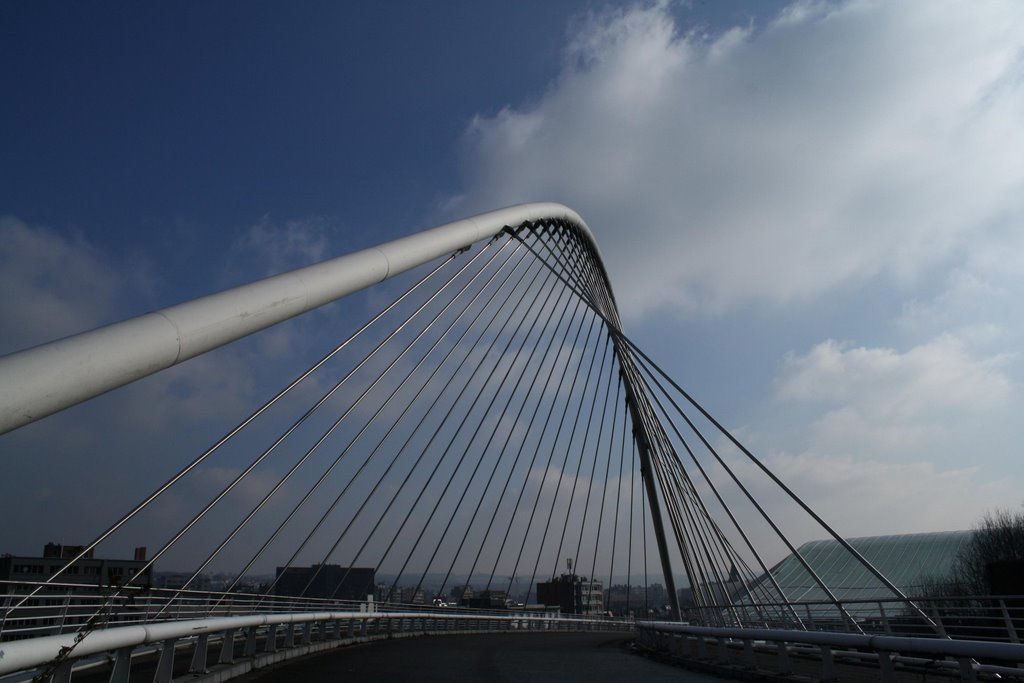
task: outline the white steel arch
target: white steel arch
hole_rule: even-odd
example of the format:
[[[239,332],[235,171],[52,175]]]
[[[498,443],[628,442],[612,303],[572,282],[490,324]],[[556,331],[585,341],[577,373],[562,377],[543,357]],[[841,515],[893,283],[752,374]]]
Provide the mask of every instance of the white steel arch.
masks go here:
[[[555,222],[572,226],[591,247],[603,272],[599,249],[588,226],[576,212],[558,203],[527,203],[477,215],[366,249],[48,343],[0,357],[0,430],[1,434],[331,302],[440,257],[501,233],[504,228],[534,223],[543,228]]]

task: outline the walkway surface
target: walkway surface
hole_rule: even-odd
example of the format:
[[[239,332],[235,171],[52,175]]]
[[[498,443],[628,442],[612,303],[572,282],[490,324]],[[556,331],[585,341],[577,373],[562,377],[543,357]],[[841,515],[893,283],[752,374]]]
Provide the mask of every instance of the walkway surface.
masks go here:
[[[557,633],[553,634],[488,634],[457,636],[430,636],[390,640],[343,648],[327,654],[310,656],[234,680],[256,683],[316,682],[348,680],[437,682],[493,681],[498,683],[583,681],[590,683],[641,681],[645,683],[719,683],[729,680],[689,671],[676,666],[653,661],[630,652],[631,637],[625,634],[603,633]]]

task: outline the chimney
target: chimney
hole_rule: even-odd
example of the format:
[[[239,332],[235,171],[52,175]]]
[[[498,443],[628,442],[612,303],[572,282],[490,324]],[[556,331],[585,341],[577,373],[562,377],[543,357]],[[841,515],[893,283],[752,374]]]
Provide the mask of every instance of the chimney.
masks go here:
[[[134,554],[134,561],[145,561],[147,553],[147,547],[143,546],[135,547]]]

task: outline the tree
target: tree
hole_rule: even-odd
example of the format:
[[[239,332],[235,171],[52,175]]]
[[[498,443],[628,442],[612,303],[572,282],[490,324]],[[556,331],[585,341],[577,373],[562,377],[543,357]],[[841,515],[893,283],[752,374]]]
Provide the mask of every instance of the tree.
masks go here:
[[[958,553],[953,566],[953,578],[959,589],[973,595],[988,595],[997,592],[1005,593],[1010,592],[1017,593],[1024,589],[1008,590],[1002,577],[1008,574],[1021,578],[1021,570],[1024,566],[1024,511],[997,509],[985,513],[975,528],[971,539]]]

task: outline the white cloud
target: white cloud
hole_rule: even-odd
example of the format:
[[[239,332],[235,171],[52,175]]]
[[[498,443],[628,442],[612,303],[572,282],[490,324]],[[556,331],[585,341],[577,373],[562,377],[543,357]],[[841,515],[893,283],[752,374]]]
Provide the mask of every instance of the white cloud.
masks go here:
[[[0,310],[0,353],[5,353],[95,327],[111,318],[119,287],[124,287],[124,278],[120,277],[97,250],[82,239],[67,239],[45,228],[31,227],[15,217],[2,217],[0,223]]]
[[[466,134],[463,212],[523,201],[556,200],[577,208],[598,235],[626,316],[667,308],[684,314],[720,312],[754,304],[780,304],[814,298],[838,286],[882,276],[899,283],[914,282],[934,266],[958,260],[976,237],[999,235],[993,226],[1024,214],[1024,127],[1024,81],[1021,77],[1024,12],[1016,3],[801,3],[758,32],[742,27],[718,36],[683,32],[665,4],[608,13],[582,21],[569,42],[561,76],[537,102],[474,120]]]
[[[250,273],[252,268],[264,271],[265,276],[275,275],[285,271],[319,262],[329,257],[330,253],[327,224],[323,219],[289,220],[279,224],[266,215],[233,240],[231,259],[245,263],[245,273]]]
[[[1000,503],[1012,505],[1018,501],[1019,492],[1011,481],[986,481],[974,467],[942,470],[927,462],[898,463],[840,455],[817,455],[806,451],[798,454],[776,453],[767,459],[767,465],[842,534],[852,536],[962,529],[969,528],[984,511]],[[820,532],[809,532],[810,537],[821,537]]]
[[[1014,417],[1019,400],[1017,384],[1009,374],[1011,355],[979,353],[972,340],[946,334],[904,351],[825,340],[804,354],[788,354],[776,375],[774,396],[765,402],[757,419],[742,428],[742,438],[783,481],[844,535],[864,535],[970,527],[985,509],[1019,504],[1018,470],[1012,445],[1019,431]],[[821,533],[780,500],[774,488],[766,498],[775,513],[797,525],[797,538],[821,537]],[[763,478],[750,463],[740,461],[739,472],[750,483]]]
[[[249,283],[257,277],[268,277],[316,263],[337,255],[331,245],[332,225],[322,217],[276,221],[265,214],[261,219],[236,236],[230,247],[222,284],[232,286]],[[330,304],[315,313],[297,318],[275,326],[256,337],[257,355],[265,359],[285,358],[308,345],[317,325],[322,325],[325,316],[337,312],[337,304]]]
[[[947,334],[903,352],[888,348],[862,347],[826,340],[803,355],[789,354],[776,376],[774,397],[767,401],[754,433],[766,450],[813,453],[818,455],[909,463],[923,460],[944,467],[956,467],[965,459],[982,468],[980,477],[992,480],[997,470],[1007,474],[1006,463],[1012,459],[1007,444],[1017,430],[1013,416],[1019,401],[1017,383],[1009,373],[1012,354],[981,354],[965,339]]]
[[[894,420],[924,417],[949,410],[982,412],[1007,405],[1013,394],[1012,382],[1002,370],[1011,358],[1005,354],[981,359],[973,357],[962,340],[950,335],[945,335],[901,354],[894,349],[858,347],[830,340],[817,345],[804,356],[789,354],[776,381],[778,396],[784,399],[817,402],[833,406],[851,407],[875,420]]]
[[[33,525],[21,525],[7,540],[8,550],[32,548],[39,538],[67,535],[80,542],[136,502],[140,492],[151,490],[175,469],[194,457],[226,428],[253,410],[256,395],[268,391],[261,383],[270,373],[259,360],[261,340],[214,351],[0,437],[0,462],[19,462],[0,478],[0,494],[12,509],[32,510]],[[0,338],[5,352],[81,331],[140,312],[126,294],[151,286],[145,265],[121,261],[83,237],[67,238],[45,227],[30,226],[15,218],[0,220]],[[67,509],[89,511],[69,521]],[[52,506],[57,491],[65,504]]]

